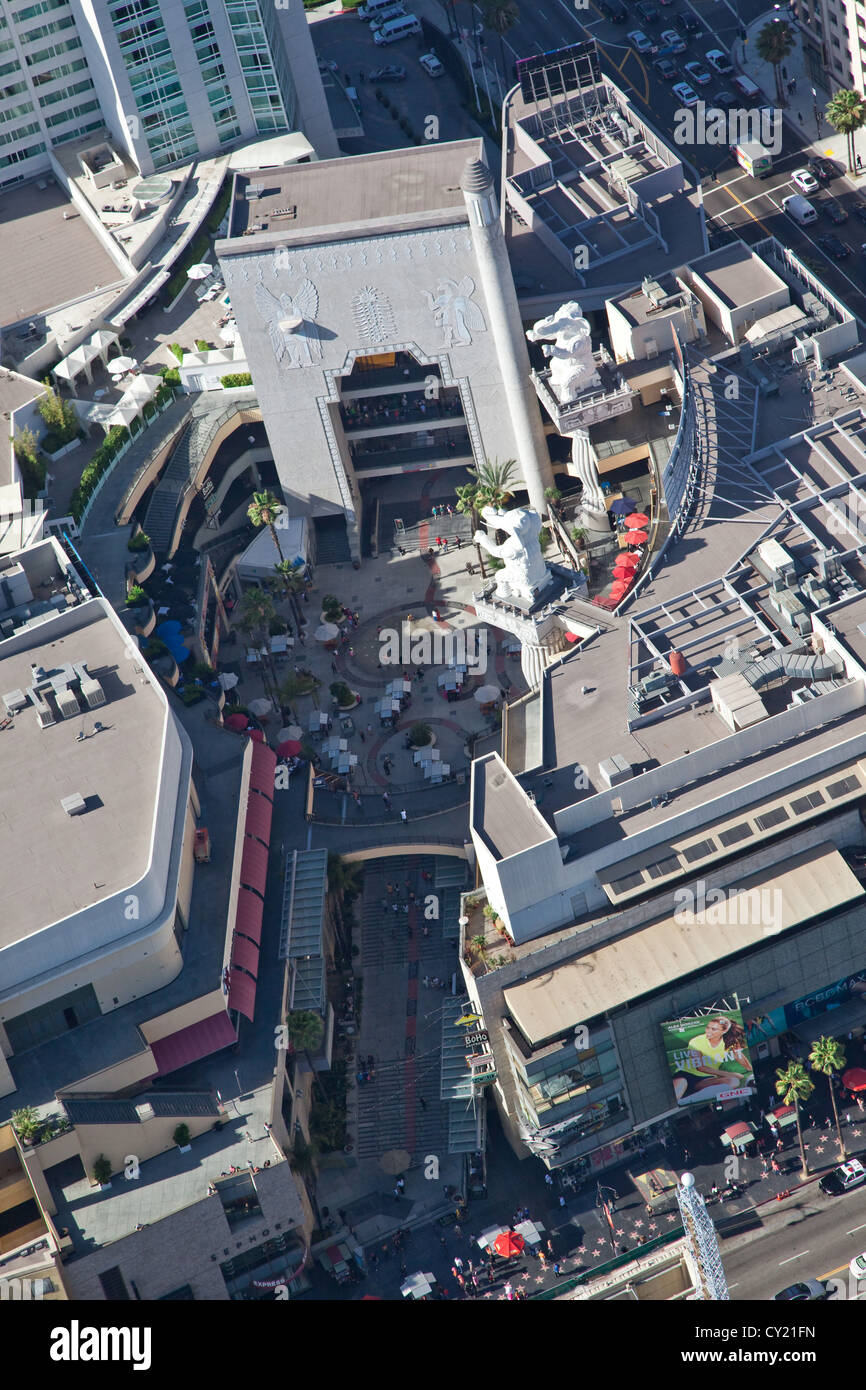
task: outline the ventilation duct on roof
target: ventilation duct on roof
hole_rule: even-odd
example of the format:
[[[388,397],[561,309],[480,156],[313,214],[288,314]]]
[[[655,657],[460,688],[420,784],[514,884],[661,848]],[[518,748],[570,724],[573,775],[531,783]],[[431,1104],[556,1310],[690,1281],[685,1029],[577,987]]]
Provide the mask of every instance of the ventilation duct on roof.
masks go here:
[[[798,651],[785,650],[774,652],[760,661],[744,666],[742,674],[754,690],[759,690],[782,679],[812,681],[827,680],[843,675],[844,669],[841,659],[826,652],[814,655]]]

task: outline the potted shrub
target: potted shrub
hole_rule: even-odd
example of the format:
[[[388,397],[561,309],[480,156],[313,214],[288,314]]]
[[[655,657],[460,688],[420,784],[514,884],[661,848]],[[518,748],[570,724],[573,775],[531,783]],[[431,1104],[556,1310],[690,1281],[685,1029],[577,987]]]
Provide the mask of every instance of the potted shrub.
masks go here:
[[[173,1140],[178,1147],[181,1153],[189,1152],[191,1148],[189,1127],[184,1123],[180,1123],[176,1128],[173,1134]]]
[[[429,746],[434,742],[432,729],[429,724],[422,722],[417,722],[410,728],[408,737],[409,743],[412,748],[419,748]]]
[[[27,1106],[12,1113],[11,1119],[14,1130],[20,1139],[25,1143],[32,1146],[36,1144],[42,1125],[42,1121],[37,1111],[33,1107]]]
[[[342,606],[337,598],[331,594],[323,596],[321,616],[323,622],[338,623],[342,620],[343,616]]]
[[[99,1155],[94,1162],[92,1173],[93,1179],[96,1184],[101,1187],[106,1187],[111,1185],[112,1166],[110,1160],[104,1155]]]
[[[127,593],[126,602],[127,607],[133,608],[144,606],[148,601],[148,597],[145,590],[139,584],[133,584]]]
[[[129,539],[128,544],[128,551],[135,553],[144,552],[150,548],[150,539],[144,531],[140,530]]]

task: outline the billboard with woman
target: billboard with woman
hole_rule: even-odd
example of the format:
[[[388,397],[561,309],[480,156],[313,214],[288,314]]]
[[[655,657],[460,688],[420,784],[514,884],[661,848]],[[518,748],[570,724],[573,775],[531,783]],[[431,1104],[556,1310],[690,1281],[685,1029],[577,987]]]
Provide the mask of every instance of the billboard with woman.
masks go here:
[[[700,1102],[724,1100],[747,1096],[754,1093],[754,1076],[746,1042],[746,1036],[741,1010],[725,1008],[662,1023],[664,1043],[678,1105],[683,1106]]]

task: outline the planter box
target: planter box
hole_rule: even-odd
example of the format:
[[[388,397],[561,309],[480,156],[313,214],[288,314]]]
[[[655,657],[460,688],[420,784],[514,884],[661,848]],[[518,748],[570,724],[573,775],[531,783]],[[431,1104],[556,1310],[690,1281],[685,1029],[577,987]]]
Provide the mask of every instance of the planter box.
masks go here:
[[[40,449],[44,456],[54,462],[55,462],[80,447],[83,441],[76,437],[71,442],[54,452],[50,452],[44,449]]]
[[[177,1146],[179,1153],[184,1154],[191,1152],[191,1144],[187,1144],[182,1146]]]

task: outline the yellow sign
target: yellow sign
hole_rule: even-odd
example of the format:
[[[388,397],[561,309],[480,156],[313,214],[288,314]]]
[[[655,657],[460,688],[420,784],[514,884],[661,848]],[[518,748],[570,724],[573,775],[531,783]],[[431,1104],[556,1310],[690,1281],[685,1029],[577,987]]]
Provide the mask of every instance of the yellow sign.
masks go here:
[[[480,1021],[482,1016],[476,1013],[468,1013],[455,1020],[455,1026],[460,1026]]]

